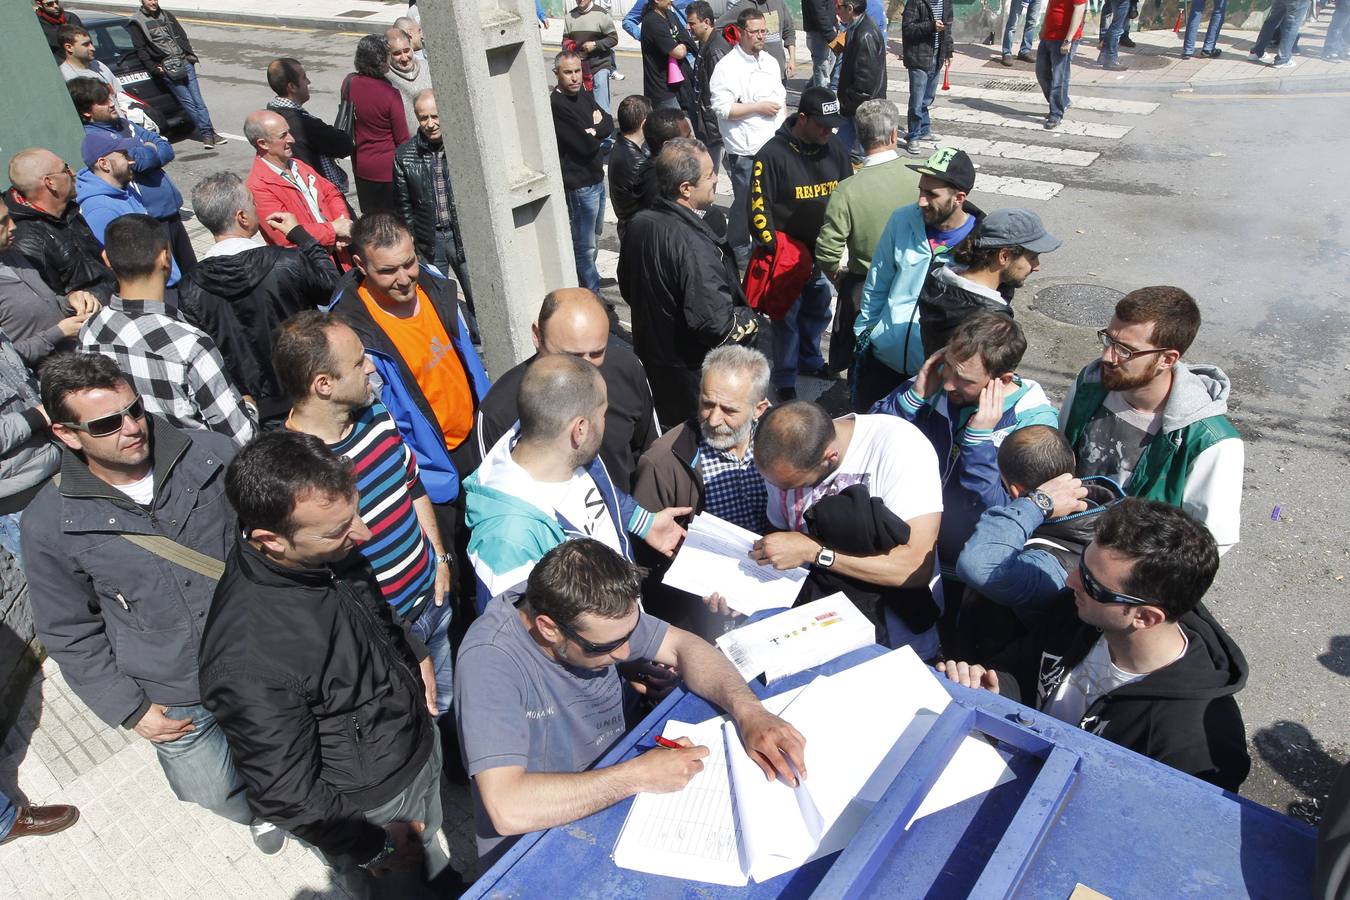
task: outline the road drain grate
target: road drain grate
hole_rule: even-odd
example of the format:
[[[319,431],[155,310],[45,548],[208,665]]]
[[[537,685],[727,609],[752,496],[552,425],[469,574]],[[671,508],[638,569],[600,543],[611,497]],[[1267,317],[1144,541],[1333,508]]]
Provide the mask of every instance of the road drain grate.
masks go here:
[[[1001,90],[1019,92],[1030,92],[1039,90],[1038,82],[1028,81],[1024,79],[993,79],[981,85],[981,89],[992,90]]]
[[[1125,294],[1120,291],[1100,284],[1064,283],[1045,287],[1035,295],[1032,307],[1058,321],[1073,325],[1102,328],[1110,321],[1116,304]]]

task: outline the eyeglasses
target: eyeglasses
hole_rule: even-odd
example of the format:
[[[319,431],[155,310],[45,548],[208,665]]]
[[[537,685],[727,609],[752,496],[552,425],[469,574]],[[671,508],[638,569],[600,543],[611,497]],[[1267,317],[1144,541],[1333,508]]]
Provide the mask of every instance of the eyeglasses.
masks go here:
[[[560,622],[555,622],[560,631],[577,644],[584,653],[591,656],[597,656],[609,654],[620,648],[629,641],[637,629],[638,623],[628,633],[618,640],[602,643],[595,643],[583,638],[567,625]]]
[[[1106,588],[1095,578],[1087,567],[1084,559],[1080,557],[1078,573],[1085,591],[1092,600],[1099,603],[1115,603],[1129,605],[1145,605],[1158,606],[1155,601],[1146,600],[1132,595],[1114,592]]]
[[[137,396],[128,406],[114,413],[96,418],[83,423],[70,422],[60,423],[66,427],[85,432],[92,437],[105,437],[116,433],[121,430],[124,418],[129,417],[139,421],[144,415],[144,406],[141,398]]]
[[[44,173],[42,177],[52,177],[59,174],[65,174],[73,177],[74,173],[69,163],[64,163],[62,169],[52,172]]]
[[[1167,352],[1170,348],[1132,349],[1113,339],[1103,328],[1096,333],[1103,349],[1111,349],[1120,362],[1126,362],[1133,358],[1158,353]]]

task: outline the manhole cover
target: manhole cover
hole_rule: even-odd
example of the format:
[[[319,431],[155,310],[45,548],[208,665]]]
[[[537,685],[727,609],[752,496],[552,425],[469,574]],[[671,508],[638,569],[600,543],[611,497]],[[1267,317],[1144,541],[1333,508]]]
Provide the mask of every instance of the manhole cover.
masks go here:
[[[1037,82],[1020,79],[994,79],[981,84],[981,89],[1021,92],[1030,92],[1039,91],[1039,86]]]
[[[1068,324],[1098,328],[1103,328],[1110,322],[1116,303],[1125,295],[1121,291],[1097,284],[1065,283],[1046,287],[1036,294],[1032,306],[1049,317]]]

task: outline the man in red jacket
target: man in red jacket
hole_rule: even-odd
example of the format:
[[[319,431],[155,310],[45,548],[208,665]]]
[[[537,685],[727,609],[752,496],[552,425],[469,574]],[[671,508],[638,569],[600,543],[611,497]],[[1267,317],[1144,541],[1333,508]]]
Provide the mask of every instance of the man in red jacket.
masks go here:
[[[344,270],[351,265],[346,249],[351,236],[351,211],[340,191],[311,167],[293,157],[294,139],[284,118],[276,112],[261,110],[251,114],[245,121],[244,134],[257,153],[246,184],[254,200],[263,236],[268,243],[284,247],[294,246],[284,235],[267,223],[267,217],[276,212],[287,212],[295,215],[301,226],[321,244],[333,251]]]

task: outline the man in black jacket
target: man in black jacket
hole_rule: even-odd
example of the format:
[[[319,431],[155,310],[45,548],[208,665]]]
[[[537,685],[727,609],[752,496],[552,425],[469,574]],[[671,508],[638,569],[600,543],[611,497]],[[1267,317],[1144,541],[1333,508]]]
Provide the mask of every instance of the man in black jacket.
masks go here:
[[[731,50],[732,44],[728,42],[723,29],[716,28],[714,11],[707,0],[694,0],[686,9],[689,30],[698,45],[695,66],[695,104],[698,115],[693,120],[694,135],[707,145],[716,172],[720,167],[723,143],[716,113],[711,104],[711,77],[718,62]]]
[[[240,519],[203,633],[199,662],[204,703],[226,734],[253,812],[317,848],[354,897],[369,896],[369,875],[424,863],[428,882],[450,868],[437,839],[442,819],[440,795],[441,750],[433,720],[435,683],[425,648],[385,603],[369,564],[356,548],[371,535],[359,513],[355,474],[350,461],[333,455],[318,437],[282,430],[267,433],[242,450],[225,473],[225,493]]]
[[[812,60],[812,74],[804,87],[829,87],[833,55],[830,50],[830,45],[836,38],[838,31],[838,16],[835,0],[801,0],[802,28],[806,32],[807,44]]]
[[[861,162],[864,148],[859,145],[854,120],[854,116],[859,105],[868,100],[886,97],[887,83],[885,39],[880,29],[867,13],[867,0],[838,0],[838,15],[846,30],[846,42],[842,57],[838,89],[840,112],[844,119],[837,135],[855,161]]]
[[[135,51],[146,71],[159,78],[194,123],[197,135],[208,150],[229,142],[216,132],[200,89],[195,67],[199,60],[184,30],[174,14],[161,8],[159,0],[141,0],[141,5],[130,18],[132,27],[128,28]]]
[[[1246,683],[1248,665],[1240,649],[1200,601],[1218,571],[1218,547],[1206,526],[1173,505],[1127,497],[1100,517],[1094,541],[1084,550],[1076,571],[1069,574],[1068,589],[1035,632],[1008,648],[988,667],[948,661],[938,667],[952,679],[970,687],[984,687],[1028,703],[1046,713],[1155,760],[1231,791],[1237,791],[1251,768],[1241,714],[1234,696]]]
[[[271,365],[272,336],[279,324],[298,312],[328,304],[340,275],[329,251],[306,232],[292,213],[272,213],[267,222],[280,231],[296,246],[286,248],[262,244],[256,240],[260,225],[250,192],[236,173],[220,172],[201,180],[191,193],[196,218],[212,233],[216,244],[200,258],[197,269],[185,276],[179,287],[179,307],[186,318],[213,338],[238,389],[256,400],[262,422],[283,418],[289,406]]]
[[[19,151],[10,161],[8,175],[13,186],[3,195],[16,229],[14,248],[30,261],[50,288],[59,294],[85,289],[105,303],[116,289],[116,279],[102,259],[102,246],[80,213],[76,200],[75,175],[70,166],[50,151],[40,148]]]
[[[908,73],[909,89],[907,147],[910,156],[928,155],[936,149],[938,138],[931,130],[929,108],[935,97],[943,64],[951,57],[953,50],[951,31],[954,3],[950,0],[908,0],[902,13],[903,63]]]
[[[644,134],[644,124],[653,110],[651,101],[641,94],[633,94],[621,100],[616,115],[617,125],[620,135],[610,154],[608,168],[608,184],[610,200],[617,218],[617,230],[620,241],[624,238],[628,221],[641,209],[640,200],[641,187],[640,176],[647,166],[650,157]]]
[[[726,343],[753,344],[759,332],[759,320],[747,304],[732,251],[722,235],[713,230],[698,214],[712,205],[717,181],[704,144],[689,137],[670,140],[654,163],[660,195],[654,206],[632,218],[620,255],[618,277],[621,293],[632,308],[634,349],[648,372],[659,421],[673,423],[687,421],[696,413],[702,361],[709,350]]]
[[[599,295],[600,277],[596,265],[597,241],[603,230],[605,195],[602,143],[613,131],[612,117],[595,103],[594,94],[583,87],[581,57],[573,51],[562,51],[555,56],[554,69],[557,85],[551,96],[551,107],[569,216],[578,284]]]
[[[276,96],[269,101],[266,108],[281,115],[286,121],[294,141],[293,158],[301,160],[331,182],[344,194],[348,188],[348,176],[336,160],[350,157],[354,152],[354,142],[352,136],[304,110],[304,104],[310,100],[310,81],[302,64],[294,58],[279,58],[270,63],[266,72],[268,84]]]

